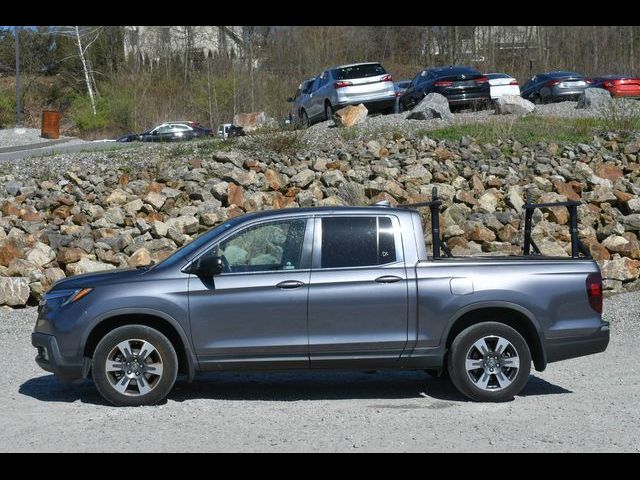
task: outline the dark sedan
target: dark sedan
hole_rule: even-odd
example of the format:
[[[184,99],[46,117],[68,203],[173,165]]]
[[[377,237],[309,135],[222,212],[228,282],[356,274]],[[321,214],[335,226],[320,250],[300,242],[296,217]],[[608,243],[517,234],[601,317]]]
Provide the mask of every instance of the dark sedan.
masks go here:
[[[576,101],[586,88],[592,84],[592,80],[582,74],[574,72],[558,71],[537,74],[532,77],[525,83],[521,89],[521,96],[526,99],[536,104],[563,101]]]
[[[211,130],[206,128],[195,122],[167,122],[139,134],[130,134],[122,136],[116,141],[123,142],[139,141],[150,142],[168,142],[186,140],[190,140],[194,138],[211,136]]]
[[[474,68],[465,66],[451,66],[447,67],[440,67],[423,70],[413,79],[400,100],[400,106],[402,110],[410,110],[416,105],[429,93],[439,93],[447,98],[451,106],[465,105],[469,106],[488,105],[491,100],[489,79],[480,72]]]

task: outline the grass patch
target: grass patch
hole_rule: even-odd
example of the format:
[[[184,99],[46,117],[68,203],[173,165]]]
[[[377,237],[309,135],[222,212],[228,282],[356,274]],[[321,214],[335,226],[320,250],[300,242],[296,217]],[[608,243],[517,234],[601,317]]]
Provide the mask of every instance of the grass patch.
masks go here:
[[[294,155],[301,151],[306,147],[306,143],[303,132],[299,131],[292,131],[288,132],[282,132],[265,135],[258,135],[246,137],[248,140],[237,146],[251,150],[255,149],[279,154]]]
[[[494,143],[498,140],[503,140],[507,139],[516,140],[523,144],[531,144],[539,142],[570,143],[586,143],[592,140],[593,135],[597,134],[604,126],[602,121],[598,119],[586,118],[572,119],[555,117],[532,116],[519,117],[505,121],[495,121],[484,123],[473,123],[462,125],[454,125],[440,129],[419,131],[415,134],[438,140],[459,141],[461,137],[466,136],[473,137],[478,143]]]

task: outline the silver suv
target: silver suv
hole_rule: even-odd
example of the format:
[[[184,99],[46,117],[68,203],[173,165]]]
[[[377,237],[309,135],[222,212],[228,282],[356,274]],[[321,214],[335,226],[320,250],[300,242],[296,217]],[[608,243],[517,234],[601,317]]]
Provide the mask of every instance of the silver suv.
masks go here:
[[[313,85],[315,78],[309,78],[311,79],[304,80],[298,87],[294,96],[287,99],[288,102],[292,103],[290,114],[290,123],[296,126],[300,125],[302,122],[301,114],[304,101],[307,99]]]
[[[304,98],[300,110],[301,123],[308,125],[331,118],[334,111],[348,105],[363,104],[371,111],[392,112],[395,104],[395,90],[392,76],[388,74],[380,63],[358,63],[331,68],[326,70],[314,80],[309,95]]]

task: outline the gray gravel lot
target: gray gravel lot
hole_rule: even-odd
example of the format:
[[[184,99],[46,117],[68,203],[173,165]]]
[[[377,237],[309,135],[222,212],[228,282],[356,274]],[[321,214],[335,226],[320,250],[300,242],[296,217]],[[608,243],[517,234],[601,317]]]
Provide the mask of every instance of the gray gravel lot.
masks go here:
[[[30,145],[45,144],[50,142],[52,140],[41,137],[41,130],[33,128],[9,128],[5,129],[0,129],[0,148],[19,147],[25,145]],[[71,139],[72,137],[61,136],[60,140]]]
[[[534,372],[524,392],[513,401],[501,404],[479,404],[464,400],[447,381],[434,379],[422,372],[332,373],[210,374],[193,383],[179,382],[166,404],[154,407],[118,408],[105,405],[89,381],[79,386],[66,386],[36,366],[29,337],[37,314],[33,308],[20,310],[0,309],[0,412],[0,451],[221,451],[625,451],[640,452],[640,369],[636,360],[640,335],[640,294],[628,293],[605,300],[605,318],[612,322],[612,340],[607,352],[550,365],[544,373]]]

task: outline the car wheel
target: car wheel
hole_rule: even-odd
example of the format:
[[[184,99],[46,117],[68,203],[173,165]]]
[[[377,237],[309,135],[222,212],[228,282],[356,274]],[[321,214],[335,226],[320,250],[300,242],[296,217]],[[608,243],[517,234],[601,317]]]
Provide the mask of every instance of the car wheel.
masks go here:
[[[115,329],[104,336],[97,346],[92,359],[92,376],[97,389],[106,400],[117,406],[130,406],[153,405],[163,401],[173,387],[178,373],[178,362],[175,350],[168,338],[155,329],[142,325],[127,325]]]
[[[531,366],[531,356],[529,348],[523,337],[514,329],[504,324],[496,322],[483,322],[468,327],[456,336],[449,351],[448,368],[452,382],[461,393],[474,401],[489,402],[498,402],[510,400],[523,389],[528,380]]]
[[[325,120],[327,121],[332,119],[333,117],[333,108],[330,103],[331,102],[326,102],[325,107]]]
[[[301,124],[303,128],[307,128],[310,126],[309,123],[309,119],[307,114],[305,110],[302,110],[301,113]]]

